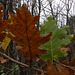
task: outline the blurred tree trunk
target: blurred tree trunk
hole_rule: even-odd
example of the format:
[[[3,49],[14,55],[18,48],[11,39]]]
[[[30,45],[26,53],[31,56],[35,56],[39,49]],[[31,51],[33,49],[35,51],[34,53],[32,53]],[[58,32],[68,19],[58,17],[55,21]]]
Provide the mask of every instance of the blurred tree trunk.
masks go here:
[[[70,34],[73,34],[75,38],[75,16],[71,16],[69,19],[70,32]],[[75,56],[75,40],[73,40],[71,44],[71,57],[74,58]]]

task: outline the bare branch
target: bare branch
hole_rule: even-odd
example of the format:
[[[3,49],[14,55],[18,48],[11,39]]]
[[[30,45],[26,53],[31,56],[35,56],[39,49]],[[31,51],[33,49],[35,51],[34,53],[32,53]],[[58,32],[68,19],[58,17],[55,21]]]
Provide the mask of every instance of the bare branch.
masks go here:
[[[15,60],[12,58],[8,56],[4,53],[0,52],[1,55],[5,57],[14,62],[20,65],[28,68],[39,72],[42,72],[43,70],[38,69],[34,67],[31,67],[28,65]],[[46,73],[46,72],[45,71],[45,73]]]
[[[64,67],[67,68],[74,70],[75,70],[75,67],[65,65],[65,64],[60,63],[55,60],[53,61],[58,64],[59,64]]]

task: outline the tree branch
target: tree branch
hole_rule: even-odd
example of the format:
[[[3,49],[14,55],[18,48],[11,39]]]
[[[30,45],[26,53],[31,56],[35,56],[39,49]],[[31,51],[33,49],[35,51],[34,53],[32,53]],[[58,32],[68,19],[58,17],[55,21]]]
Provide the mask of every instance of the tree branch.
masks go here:
[[[65,64],[60,63],[55,60],[53,60],[55,64],[56,63],[59,64],[64,67],[67,68],[74,70],[75,70],[75,67],[65,65]]]
[[[2,1],[0,1],[0,3],[2,3],[4,7],[5,8],[6,8],[6,4]]]
[[[31,67],[28,65],[15,60],[12,58],[8,56],[4,53],[0,52],[1,55],[5,57],[14,62],[20,65],[31,69],[39,72],[42,72],[43,70],[38,69],[34,67]],[[44,72],[46,73],[45,70]]]

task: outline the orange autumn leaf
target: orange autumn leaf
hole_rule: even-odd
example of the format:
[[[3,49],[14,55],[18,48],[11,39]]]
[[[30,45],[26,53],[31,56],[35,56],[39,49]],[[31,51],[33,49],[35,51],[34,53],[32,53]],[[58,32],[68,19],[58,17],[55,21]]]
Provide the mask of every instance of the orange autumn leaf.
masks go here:
[[[3,57],[0,57],[0,63],[2,64],[8,61],[8,59],[4,59]]]
[[[20,10],[16,8],[17,15],[16,16],[12,14],[10,14],[12,21],[13,19],[13,24],[10,24],[8,23],[6,29],[7,29],[16,36],[14,37],[10,34],[7,36],[13,40],[21,46],[22,46],[22,49],[18,51],[24,56],[28,56],[28,59],[31,55],[31,59],[34,58],[35,58],[39,55],[41,55],[45,53],[47,51],[43,50],[45,51],[38,49],[39,46],[43,44],[49,40],[51,35],[53,34],[51,33],[48,35],[44,37],[40,37],[40,32],[35,26],[35,25],[38,21],[39,20],[39,16],[32,16],[29,10],[28,10],[26,5],[24,3],[22,7],[21,9],[22,10]],[[8,22],[7,21],[5,21],[4,24]]]
[[[3,11],[2,12],[3,8],[1,5],[0,9],[0,41],[1,43],[6,36],[6,35],[5,31],[4,33],[1,33],[4,29],[2,23]],[[5,26],[5,25],[4,24],[4,26]]]
[[[56,64],[56,68],[57,67],[56,69],[54,65],[49,63],[49,61],[47,61],[47,65],[48,67],[43,66],[42,69],[47,72],[47,75],[71,75],[71,74],[68,70],[67,68],[60,66],[62,65]]]
[[[44,75],[44,72],[42,71],[41,75]]]
[[[49,63],[49,61],[47,61],[47,65],[48,67],[43,66],[42,69],[47,72],[47,75],[58,75],[58,73],[55,68],[54,65]]]
[[[70,60],[72,61],[66,60],[60,62],[66,65],[71,67],[75,67],[75,58],[74,58],[72,59]],[[69,72],[73,75],[75,74],[75,68],[73,69],[67,68]]]
[[[58,75],[71,75],[73,73],[69,73],[71,72],[66,68],[61,66],[62,65],[56,64],[56,66],[59,72],[58,71]]]
[[[1,6],[0,9],[0,32],[1,32],[5,29],[1,29],[3,28],[2,22],[2,18],[4,13],[2,12],[3,8],[3,6]]]
[[[4,19],[3,21],[2,18],[4,14],[2,11],[3,10],[3,6],[1,6],[0,9],[0,32],[1,32],[5,29],[5,25],[3,23]]]
[[[43,70],[41,73],[41,74],[36,73],[35,75],[45,75]]]

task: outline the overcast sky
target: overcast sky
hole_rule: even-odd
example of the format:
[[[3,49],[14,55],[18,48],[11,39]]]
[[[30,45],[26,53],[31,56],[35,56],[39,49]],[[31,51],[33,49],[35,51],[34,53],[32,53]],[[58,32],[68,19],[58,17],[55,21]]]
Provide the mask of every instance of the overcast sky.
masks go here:
[[[50,16],[51,15],[49,9],[50,6],[48,6],[49,5],[47,0],[40,0],[43,1],[42,5],[43,4],[42,10],[41,10],[40,21],[43,22],[43,20],[46,20],[46,17]],[[62,0],[60,1],[60,0],[52,0],[54,3],[53,4],[54,13],[55,12],[58,5],[61,7],[59,8],[60,11],[60,8],[62,8],[64,6],[64,3],[63,3],[65,0]],[[75,15],[75,0],[73,0],[72,7],[71,7],[70,14],[72,16]],[[62,11],[63,14],[66,14],[66,8],[64,7]],[[45,12],[43,11],[43,7],[47,7],[44,10],[48,11],[48,12]],[[66,19],[63,17],[63,18],[61,18],[61,20],[63,19],[64,20]],[[63,23],[65,23],[64,25],[67,24],[65,23],[66,21],[63,21]],[[21,0],[23,5],[23,0]],[[29,0],[29,1],[32,1],[32,0]],[[66,0],[67,2],[68,0]],[[61,1],[63,1],[62,3]],[[72,1],[72,0],[69,0]],[[46,14],[46,16],[45,15]],[[47,15],[49,15],[47,16]],[[24,0],[25,1],[25,0]],[[50,0],[51,1],[51,0]],[[60,2],[60,3],[59,3]],[[59,24],[60,24],[60,23]]]

